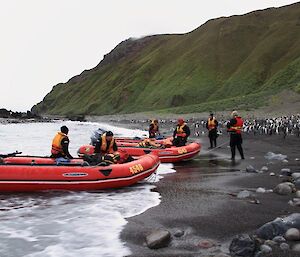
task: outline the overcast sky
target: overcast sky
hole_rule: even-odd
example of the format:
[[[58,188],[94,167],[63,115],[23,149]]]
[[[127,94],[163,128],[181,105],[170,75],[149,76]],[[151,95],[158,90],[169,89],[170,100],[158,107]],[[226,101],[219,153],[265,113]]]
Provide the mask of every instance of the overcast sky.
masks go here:
[[[297,2],[288,0],[156,0],[27,0],[0,0],[0,86],[1,90],[0,99],[0,108],[6,108],[15,111],[27,111],[35,104],[41,101],[46,94],[58,83],[67,81],[84,70],[94,67],[102,60],[103,56],[111,50],[120,42],[130,37],[139,37],[152,34],[171,33],[184,33],[193,30],[211,18],[241,14],[254,10],[281,6]]]

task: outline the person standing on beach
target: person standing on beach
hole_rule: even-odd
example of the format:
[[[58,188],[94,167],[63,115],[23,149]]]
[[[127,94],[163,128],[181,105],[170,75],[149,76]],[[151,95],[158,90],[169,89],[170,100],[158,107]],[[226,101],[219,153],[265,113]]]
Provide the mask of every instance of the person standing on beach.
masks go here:
[[[149,138],[156,138],[156,136],[158,136],[160,134],[159,129],[158,121],[157,119],[153,119],[149,126]]]
[[[210,148],[216,147],[217,146],[217,142],[216,140],[218,136],[217,131],[218,122],[214,116],[213,113],[211,113],[208,119],[206,124],[206,128],[207,128],[209,132],[208,135],[210,142]]]
[[[233,111],[231,115],[232,119],[227,123],[227,130],[230,134],[230,139],[231,155],[231,159],[234,160],[235,158],[236,146],[238,150],[242,159],[244,159],[244,155],[242,145],[242,137],[241,133],[243,126],[243,119],[239,116],[237,111]]]
[[[69,139],[67,135],[69,131],[68,127],[64,126],[62,126],[60,130],[62,131],[58,132],[57,133],[53,139],[52,143],[51,154],[51,158],[63,158],[67,160],[72,159],[73,159],[72,155],[70,154],[68,149],[69,145]]]
[[[174,131],[173,136],[173,145],[177,147],[183,146],[186,145],[187,139],[190,135],[190,130],[189,128],[182,118],[179,118],[178,121],[178,123]]]

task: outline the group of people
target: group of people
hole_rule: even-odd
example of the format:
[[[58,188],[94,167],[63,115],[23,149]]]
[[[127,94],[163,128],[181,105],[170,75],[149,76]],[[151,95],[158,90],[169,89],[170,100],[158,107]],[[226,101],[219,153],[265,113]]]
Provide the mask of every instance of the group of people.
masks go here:
[[[84,155],[84,160],[93,165],[103,164],[104,165],[116,163],[123,163],[134,159],[126,153],[126,152],[122,150],[118,151],[118,147],[111,131],[107,131],[100,136],[96,142],[93,155]],[[66,126],[62,126],[55,136],[52,141],[51,158],[55,158],[59,162],[67,162],[74,158],[69,152],[69,141],[68,134],[69,130]]]
[[[244,154],[242,146],[242,132],[244,124],[243,119],[239,116],[237,111],[233,111],[231,115],[231,120],[226,124],[227,130],[230,136],[231,160],[235,160],[236,150],[237,148],[240,154],[242,160],[244,158]],[[177,124],[177,125],[173,133],[173,141],[172,145],[179,147],[186,144],[187,140],[191,133],[189,128],[182,118],[179,118]],[[206,128],[208,131],[208,135],[210,143],[209,149],[215,148],[217,147],[218,127],[219,123],[213,113],[210,113],[209,117],[205,123]],[[159,133],[158,119],[154,119],[151,123],[149,127],[149,138],[156,138]]]
[[[185,123],[184,119],[180,118],[177,120],[177,124],[175,129],[174,130],[173,134],[172,145],[178,147],[186,145],[187,141],[187,140],[190,135],[191,134],[190,129],[186,123]],[[157,119],[153,119],[149,127],[149,139],[155,138],[157,139],[160,134],[159,128],[158,121]]]
[[[273,118],[261,118],[245,119],[242,132],[248,134],[255,136],[266,136],[279,135],[283,137],[291,136],[300,137],[300,114],[296,115],[275,117]],[[205,134],[207,127],[207,120],[203,119],[200,120],[190,119],[189,122],[191,124],[192,132],[195,137],[198,137]],[[224,133],[227,129],[227,125],[228,121],[222,114],[218,120],[218,129],[219,133]]]
[[[126,151],[119,150],[112,131],[107,131],[99,136],[95,144],[94,153],[93,155],[84,156],[85,160],[90,164],[109,163],[123,163],[134,159],[125,152]],[[183,119],[179,118],[176,126],[173,132],[173,138],[163,143],[156,142],[156,140],[160,135],[159,125],[157,119],[153,119],[149,126],[149,138],[139,142],[137,146],[141,147],[158,148],[163,148],[173,146],[180,147],[186,145],[188,138],[191,133],[189,127]],[[243,129],[244,122],[242,118],[238,115],[237,111],[233,111],[231,120],[227,124],[227,130],[230,135],[231,158],[235,159],[236,148],[237,148],[242,159],[244,159],[244,155],[242,145],[242,138],[241,133]],[[62,126],[59,132],[55,136],[52,141],[51,156],[53,158],[68,161],[74,157],[69,152],[69,141],[68,134],[69,130],[66,126]],[[206,123],[206,127],[208,131],[208,135],[210,142],[210,148],[214,148],[217,147],[218,128],[218,122],[213,113],[211,113]]]
[[[109,163],[107,164],[116,163],[123,163],[134,159],[121,149],[119,150],[114,137],[113,132],[108,131],[100,135],[95,144],[94,153],[91,155],[84,155],[84,160],[90,164]],[[163,143],[164,144],[155,142],[155,140],[160,133],[159,131],[158,120],[155,119],[150,125],[149,132],[149,139],[145,139],[136,145],[140,147],[160,148],[164,148],[167,146],[171,146],[173,145],[177,147],[185,145],[190,134],[190,130],[184,120],[180,118],[176,127],[173,134],[173,140],[167,141]],[[69,139],[68,134],[69,130],[66,126],[62,126],[59,132],[55,136],[52,141],[51,158],[55,158],[59,162],[67,162],[74,157],[69,153]]]

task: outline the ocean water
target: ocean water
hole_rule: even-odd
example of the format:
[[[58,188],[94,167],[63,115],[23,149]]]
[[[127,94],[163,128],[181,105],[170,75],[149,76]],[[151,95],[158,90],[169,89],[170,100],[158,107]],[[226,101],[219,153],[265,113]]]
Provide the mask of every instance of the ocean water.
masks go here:
[[[121,189],[98,192],[47,192],[19,194],[0,194],[0,257],[7,257],[75,257],[79,256],[91,257],[98,256],[115,257],[129,255],[130,251],[119,238],[121,231],[127,222],[126,218],[137,215],[160,203],[159,193],[150,191],[155,187],[155,182],[163,178],[164,174],[175,172],[171,164],[162,164],[158,169],[156,176],[152,176],[148,180],[131,187]],[[46,156],[50,154],[52,138],[62,125],[69,126],[70,152],[75,158],[79,146],[89,143],[92,132],[98,128],[112,131],[119,136],[145,136],[145,131],[128,129],[116,127],[107,124],[97,123],[63,122],[59,121],[52,123],[36,123],[0,125],[0,153],[4,154],[16,151],[22,151],[24,155],[37,155]]]

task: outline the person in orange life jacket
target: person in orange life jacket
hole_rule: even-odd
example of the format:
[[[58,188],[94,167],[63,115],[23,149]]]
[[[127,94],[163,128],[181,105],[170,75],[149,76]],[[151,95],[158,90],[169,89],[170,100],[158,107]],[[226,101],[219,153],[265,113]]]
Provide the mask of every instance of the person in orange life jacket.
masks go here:
[[[60,130],[62,131],[58,132],[57,133],[53,139],[52,144],[51,154],[51,158],[60,158],[62,157],[66,159],[73,159],[72,155],[70,154],[68,149],[69,145],[69,139],[67,135],[69,130],[66,126],[62,126]]]
[[[217,144],[216,140],[218,136],[217,131],[218,122],[214,116],[213,117],[213,113],[211,113],[206,124],[206,128],[207,128],[209,132],[208,135],[210,142],[210,148],[216,147],[217,145]]]
[[[149,148],[165,148],[165,146],[159,143],[155,142],[155,138],[147,138],[142,141],[138,143],[139,148],[140,147]]]
[[[106,132],[100,136],[100,137],[97,141],[95,147],[95,151],[93,152],[97,153],[101,154],[101,155],[114,153],[114,152],[118,150],[118,148],[112,133],[111,131],[108,131]]]
[[[190,130],[189,128],[182,118],[179,118],[178,121],[178,123],[174,131],[173,136],[173,145],[178,147],[186,145],[187,139],[190,135]]]
[[[158,121],[157,119],[154,119],[149,126],[149,138],[154,138],[161,133],[159,131]]]
[[[243,126],[243,122],[242,118],[238,115],[237,111],[233,111],[231,115],[233,117],[232,118],[227,124],[227,130],[230,134],[230,139],[231,155],[231,159],[234,160],[235,158],[236,146],[238,150],[242,159],[244,159],[244,155],[242,145],[242,136],[241,134]]]

